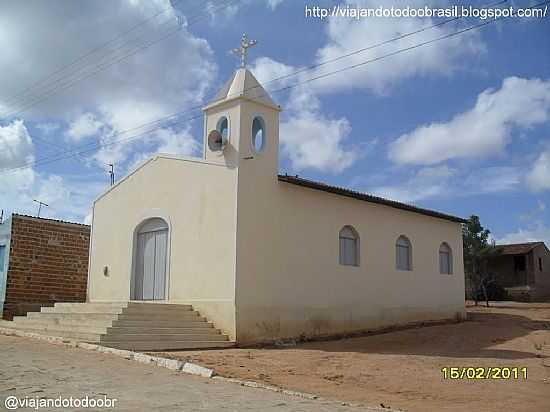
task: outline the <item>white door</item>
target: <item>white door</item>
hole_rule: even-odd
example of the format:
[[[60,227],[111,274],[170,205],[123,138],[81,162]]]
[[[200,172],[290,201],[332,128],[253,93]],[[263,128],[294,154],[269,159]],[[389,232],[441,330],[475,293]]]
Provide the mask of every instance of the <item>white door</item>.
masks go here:
[[[168,229],[156,226],[153,230],[140,230],[137,236],[137,243],[135,273],[134,290],[133,299],[138,300],[165,300],[166,276],[166,267],[167,247]]]

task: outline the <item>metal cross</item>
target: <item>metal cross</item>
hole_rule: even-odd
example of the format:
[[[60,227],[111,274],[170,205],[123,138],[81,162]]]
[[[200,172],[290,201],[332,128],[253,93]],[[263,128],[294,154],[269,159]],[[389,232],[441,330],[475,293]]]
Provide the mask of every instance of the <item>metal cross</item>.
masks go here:
[[[258,42],[255,40],[249,40],[246,34],[243,34],[242,38],[241,39],[241,46],[230,51],[235,55],[240,56],[241,62],[241,68],[245,68],[247,64],[247,59],[248,49],[251,47],[255,46]]]

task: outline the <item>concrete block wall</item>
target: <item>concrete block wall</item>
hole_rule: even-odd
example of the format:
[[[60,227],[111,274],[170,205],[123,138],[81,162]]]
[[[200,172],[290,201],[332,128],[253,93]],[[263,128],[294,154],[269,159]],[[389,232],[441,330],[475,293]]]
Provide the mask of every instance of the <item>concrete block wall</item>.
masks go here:
[[[24,315],[29,311],[39,311],[41,306],[50,306],[57,302],[86,302],[86,295],[90,231],[90,226],[13,214],[12,219],[10,250],[6,281],[6,289],[5,300],[2,314],[4,319],[10,319],[14,316]]]

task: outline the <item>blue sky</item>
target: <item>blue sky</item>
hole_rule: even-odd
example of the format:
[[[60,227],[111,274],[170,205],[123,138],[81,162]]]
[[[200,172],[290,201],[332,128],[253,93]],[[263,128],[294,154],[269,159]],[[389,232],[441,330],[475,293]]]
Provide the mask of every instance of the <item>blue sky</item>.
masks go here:
[[[237,67],[237,60],[227,52],[237,46],[243,31],[260,43],[250,52],[250,69],[263,82],[442,21],[424,18],[329,18],[325,20],[304,17],[304,5],[323,7],[347,3],[331,1],[269,0],[216,1],[180,0],[90,2],[0,0],[0,48],[0,170],[0,206],[5,212],[36,213],[35,198],[50,204],[42,216],[86,221],[93,199],[108,186],[107,163],[114,162],[119,178],[156,151],[199,156],[202,143],[202,119],[186,120],[201,113],[199,109],[179,116],[176,124],[166,124],[140,138],[43,164],[40,159],[129,136],[120,132],[206,102]],[[340,185],[463,216],[478,215],[497,241],[550,240],[550,16],[530,19],[509,18],[470,32],[271,95],[284,109],[281,120],[281,171]],[[477,19],[461,19],[268,85],[272,91],[480,23]],[[472,5],[481,8],[486,2],[386,2],[368,0],[356,2],[363,7]],[[538,2],[526,0],[502,3],[499,7],[527,7]],[[145,19],[150,19],[129,34],[116,38]],[[177,14],[182,18],[183,26],[177,33]],[[108,41],[110,45],[84,56]],[[148,48],[139,47],[154,41]]]

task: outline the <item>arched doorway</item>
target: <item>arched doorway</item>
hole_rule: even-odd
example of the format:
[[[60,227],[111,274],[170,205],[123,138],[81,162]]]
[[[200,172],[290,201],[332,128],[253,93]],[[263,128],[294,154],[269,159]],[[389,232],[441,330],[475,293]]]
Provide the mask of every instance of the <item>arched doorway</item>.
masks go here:
[[[138,228],[135,240],[135,249],[134,278],[132,295],[131,299],[136,300],[164,300],[165,296],[167,267],[168,225],[162,218],[151,218],[142,223]]]

